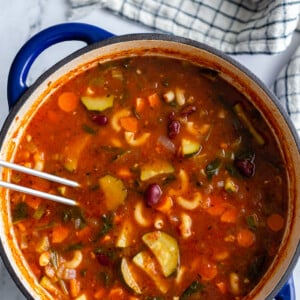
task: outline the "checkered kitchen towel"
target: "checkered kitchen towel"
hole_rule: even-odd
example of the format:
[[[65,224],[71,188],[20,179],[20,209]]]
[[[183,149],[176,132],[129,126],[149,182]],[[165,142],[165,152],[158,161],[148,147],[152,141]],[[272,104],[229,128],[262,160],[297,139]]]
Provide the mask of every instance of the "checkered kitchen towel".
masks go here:
[[[85,13],[99,6],[125,17],[151,27],[156,30],[190,38],[204,43],[230,54],[255,53],[274,54],[284,51],[290,43],[294,32],[300,29],[299,17],[300,13],[300,1],[292,0],[69,0],[71,7],[71,18],[75,19]],[[288,64],[280,73],[274,85],[274,90],[284,107],[290,115],[300,135],[300,46]]]

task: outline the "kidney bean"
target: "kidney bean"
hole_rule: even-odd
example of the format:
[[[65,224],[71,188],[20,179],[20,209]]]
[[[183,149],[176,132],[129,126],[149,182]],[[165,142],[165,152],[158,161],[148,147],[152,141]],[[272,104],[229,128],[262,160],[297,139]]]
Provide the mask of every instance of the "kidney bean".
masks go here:
[[[107,124],[108,123],[108,119],[107,116],[99,114],[95,114],[91,116],[92,121],[96,123],[98,125],[103,126]]]
[[[149,185],[145,191],[144,197],[145,199],[146,205],[151,207],[159,203],[160,199],[162,195],[162,191],[159,185],[155,183],[153,183]]]
[[[246,177],[250,177],[254,176],[255,172],[255,165],[253,161],[249,159],[235,159],[234,164],[235,166],[242,175]]]
[[[189,106],[186,106],[182,109],[181,114],[182,116],[186,117],[191,114],[195,112],[197,110],[196,106],[192,105],[187,105]]]
[[[179,134],[180,130],[180,122],[177,120],[173,120],[169,123],[168,128],[168,135],[170,139],[173,139]]]
[[[108,255],[104,253],[96,253],[96,257],[98,262],[99,262],[99,264],[103,266],[107,266],[111,265],[112,262],[111,261]]]

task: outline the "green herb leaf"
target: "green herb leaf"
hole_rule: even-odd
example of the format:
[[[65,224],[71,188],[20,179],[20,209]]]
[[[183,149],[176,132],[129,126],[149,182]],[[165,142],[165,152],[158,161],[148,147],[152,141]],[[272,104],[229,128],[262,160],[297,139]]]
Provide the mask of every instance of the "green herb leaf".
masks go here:
[[[250,215],[246,217],[246,221],[248,226],[250,230],[254,230],[253,231],[257,229],[258,225],[258,218],[256,214],[252,214],[254,215]]]
[[[86,132],[92,135],[95,135],[96,134],[96,130],[95,130],[87,125],[86,124],[82,124],[82,129]]]
[[[208,179],[211,180],[214,175],[217,175],[220,169],[221,165],[221,160],[218,158],[216,158],[216,159],[210,162],[206,167],[205,171]]]
[[[101,216],[102,223],[102,227],[99,234],[100,235],[99,237],[103,236],[109,232],[113,227],[113,218],[111,214],[105,215],[107,214],[105,214]]]
[[[13,223],[14,222],[15,223],[22,220],[26,219],[28,216],[29,215],[28,210],[29,207],[28,206],[25,202],[19,202],[14,208],[12,212]]]
[[[189,297],[193,294],[202,292],[204,288],[204,285],[198,281],[193,281],[190,285],[183,293],[180,298],[180,300],[185,300],[189,299]]]

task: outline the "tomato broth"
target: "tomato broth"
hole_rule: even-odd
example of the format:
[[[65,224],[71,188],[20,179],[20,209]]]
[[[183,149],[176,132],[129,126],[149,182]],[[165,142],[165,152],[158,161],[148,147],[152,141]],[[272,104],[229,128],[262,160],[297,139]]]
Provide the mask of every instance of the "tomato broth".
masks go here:
[[[18,146],[15,157],[16,163],[77,181],[81,187],[72,188],[16,172],[12,172],[12,182],[77,200],[78,206],[73,207],[10,191],[11,210],[15,233],[20,249],[32,272],[43,287],[56,299],[149,299],[241,299],[253,289],[272,262],[279,248],[287,216],[287,181],[283,161],[276,141],[264,120],[241,93],[222,79],[218,72],[184,61],[167,58],[145,56],[118,60],[100,64],[68,81],[51,96],[33,116]]]

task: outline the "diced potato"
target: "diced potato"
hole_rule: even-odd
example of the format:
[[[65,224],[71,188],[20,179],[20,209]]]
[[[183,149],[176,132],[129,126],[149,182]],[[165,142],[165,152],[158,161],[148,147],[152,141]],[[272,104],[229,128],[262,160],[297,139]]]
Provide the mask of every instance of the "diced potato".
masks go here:
[[[99,179],[99,183],[102,191],[103,191],[105,199],[106,206],[108,210],[115,210],[118,206],[123,204],[127,196],[127,190],[122,181],[122,180],[119,179],[110,175],[105,175]]]
[[[158,175],[166,174],[170,174],[174,173],[174,168],[172,164],[167,161],[163,160],[159,160],[154,162],[153,162],[142,165],[141,170],[140,179],[143,181],[145,181]]]
[[[142,239],[152,252],[161,266],[164,276],[167,277],[171,275],[177,269],[179,262],[179,248],[176,239],[166,233],[159,231],[154,231],[143,235]]]
[[[86,108],[91,111],[103,111],[113,106],[114,100],[114,95],[106,95],[104,96],[99,97],[83,96],[81,97],[81,101]]]

